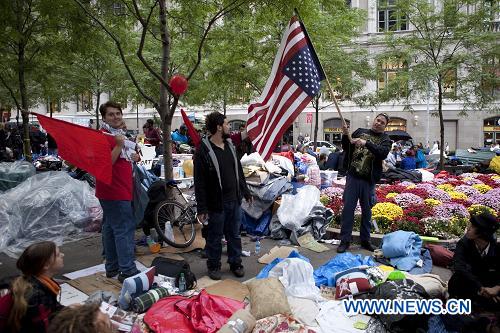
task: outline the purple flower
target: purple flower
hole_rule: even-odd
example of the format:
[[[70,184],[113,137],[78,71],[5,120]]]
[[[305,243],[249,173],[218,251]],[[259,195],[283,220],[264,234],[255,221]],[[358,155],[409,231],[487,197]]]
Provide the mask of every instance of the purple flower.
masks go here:
[[[481,195],[481,194],[478,190],[471,186],[467,185],[460,185],[454,188],[455,191],[463,193],[467,195],[468,197],[473,196]]]
[[[476,184],[483,184],[483,182],[478,179],[472,179],[464,181],[465,184],[470,186]]]
[[[463,205],[455,203],[446,203],[444,204],[439,206],[435,206],[434,209],[434,215],[435,217],[444,218],[450,218],[454,216],[468,218],[470,216],[468,211]]]
[[[434,185],[430,183],[421,183],[416,185],[416,188],[419,188],[427,190],[427,191],[436,189],[435,185]]]
[[[428,190],[429,198],[435,199],[440,201],[444,203],[446,202],[450,202],[451,200],[451,196],[450,198],[449,194],[442,190],[435,188],[431,190]]]
[[[436,186],[437,185],[443,184],[447,182],[447,180],[442,178],[436,178],[432,180],[432,184],[433,182]]]
[[[423,199],[416,195],[411,193],[403,193],[396,195],[394,198],[395,201],[400,207],[405,208],[413,205],[417,205],[422,204],[424,203]]]
[[[481,196],[481,202],[480,203],[485,205],[495,210],[496,211],[500,211],[500,188],[496,188],[489,191]]]

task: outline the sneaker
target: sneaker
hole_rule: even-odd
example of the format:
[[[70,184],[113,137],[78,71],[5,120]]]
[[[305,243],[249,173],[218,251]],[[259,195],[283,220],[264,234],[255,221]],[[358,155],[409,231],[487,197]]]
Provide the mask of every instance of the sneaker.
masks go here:
[[[106,277],[108,278],[112,278],[116,277],[119,273],[119,271],[117,270],[115,271],[106,271]]]
[[[346,242],[342,241],[341,242],[337,249],[337,253],[343,253],[349,248],[350,244],[350,242]]]
[[[373,252],[375,249],[375,247],[368,241],[361,241],[361,247],[371,252]]]
[[[221,272],[218,268],[217,270],[209,270],[208,273],[209,278],[213,280],[221,280],[222,276]]]
[[[119,282],[123,283],[124,280],[135,275],[139,274],[140,272],[139,270],[135,270],[137,271],[131,274],[127,274],[121,273],[118,275],[118,278]]]
[[[237,265],[239,266],[233,267],[232,266],[231,270],[235,276],[239,278],[244,277],[245,273],[244,271],[244,267],[241,265]]]

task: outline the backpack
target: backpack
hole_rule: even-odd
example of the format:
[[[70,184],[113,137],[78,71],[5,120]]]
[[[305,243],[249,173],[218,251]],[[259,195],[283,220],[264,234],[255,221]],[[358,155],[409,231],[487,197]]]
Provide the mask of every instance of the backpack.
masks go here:
[[[181,273],[184,273],[186,284],[186,288],[187,290],[195,288],[197,284],[197,280],[195,275],[190,269],[190,265],[184,260],[176,260],[164,257],[157,257],[152,261],[152,266],[156,266],[156,274],[159,274],[175,278],[175,286],[179,288],[179,280]]]

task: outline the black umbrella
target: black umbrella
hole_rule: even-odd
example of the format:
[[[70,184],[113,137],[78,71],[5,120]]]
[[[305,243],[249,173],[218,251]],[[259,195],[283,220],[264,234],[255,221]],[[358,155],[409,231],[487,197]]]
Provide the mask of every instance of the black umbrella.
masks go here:
[[[386,134],[394,141],[398,141],[402,140],[407,141],[412,140],[412,138],[407,132],[400,130],[393,130],[391,131],[387,131]]]

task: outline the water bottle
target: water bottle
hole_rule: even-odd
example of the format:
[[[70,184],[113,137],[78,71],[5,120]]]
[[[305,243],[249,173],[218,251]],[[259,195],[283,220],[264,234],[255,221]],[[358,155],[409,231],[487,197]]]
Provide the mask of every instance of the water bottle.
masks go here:
[[[181,293],[186,291],[186,281],[184,275],[185,274],[181,272],[180,274],[179,281],[179,286],[178,288]]]
[[[174,241],[174,239],[173,230],[171,225],[169,221],[165,223],[165,235],[169,240]]]
[[[261,247],[260,239],[259,238],[256,240],[255,247],[255,254],[258,255],[260,253]]]

